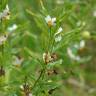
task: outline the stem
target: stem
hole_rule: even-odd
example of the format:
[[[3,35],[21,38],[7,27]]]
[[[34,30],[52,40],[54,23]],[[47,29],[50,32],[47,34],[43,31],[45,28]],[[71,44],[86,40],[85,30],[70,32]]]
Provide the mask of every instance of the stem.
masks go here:
[[[33,90],[41,78],[46,69],[46,67],[44,67],[41,72],[39,76],[35,82],[32,88],[32,90]]]
[[[53,38],[53,41],[51,45],[51,52],[53,52],[53,49],[55,44],[55,40]]]
[[[49,40],[48,44],[49,42],[48,46],[48,50],[50,50],[51,40],[51,27],[49,30]]]

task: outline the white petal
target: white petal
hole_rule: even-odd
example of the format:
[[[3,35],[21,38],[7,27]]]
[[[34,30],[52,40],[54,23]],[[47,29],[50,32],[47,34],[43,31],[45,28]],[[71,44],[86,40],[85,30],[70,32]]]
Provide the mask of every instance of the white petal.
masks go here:
[[[6,7],[6,11],[7,9],[9,12],[9,8],[7,3]]]
[[[59,34],[63,31],[63,30],[61,26],[55,34],[55,36]]]
[[[3,11],[4,12],[0,13],[0,19],[4,18],[9,19],[9,14],[8,16],[9,10],[9,8],[7,4],[6,7]]]
[[[85,46],[85,42],[86,41],[82,40],[80,42],[80,48],[84,48]]]
[[[69,48],[67,48],[67,52],[69,57],[72,59],[76,58],[75,57],[74,54],[73,54],[71,49]]]
[[[52,18],[52,22],[55,23],[56,22],[56,18],[54,18],[56,17]]]
[[[23,61],[23,58],[19,59],[19,58],[15,56],[13,57],[14,61],[13,59],[13,65],[21,65]]]
[[[58,33],[62,32],[63,30],[61,26],[58,30]]]
[[[80,60],[80,56],[75,56],[70,48],[67,48],[67,52],[69,57],[73,60],[79,61]]]
[[[61,41],[62,37],[61,35],[56,37],[55,38],[55,42],[57,42]]]
[[[14,30],[18,27],[17,26],[15,23],[13,26],[13,30]]]
[[[43,53],[43,59],[45,62],[46,53]]]
[[[17,26],[18,25],[14,24],[10,27],[8,27],[8,31],[11,31],[9,32],[16,30],[17,28]]]
[[[0,45],[4,44],[2,43],[5,42],[7,40],[7,36],[1,36],[0,39]]]
[[[9,8],[7,4],[6,7],[4,11],[3,10],[3,14],[7,14],[9,12]]]
[[[49,21],[51,21],[51,16],[49,14],[46,18],[45,16],[45,20],[48,24]]]

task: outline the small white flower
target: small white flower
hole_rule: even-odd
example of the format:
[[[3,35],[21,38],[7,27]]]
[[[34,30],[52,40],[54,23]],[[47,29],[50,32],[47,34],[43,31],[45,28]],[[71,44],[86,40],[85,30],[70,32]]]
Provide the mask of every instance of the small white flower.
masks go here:
[[[69,57],[73,60],[79,61],[81,59],[80,56],[75,56],[70,48],[67,48],[67,52]]]
[[[16,30],[18,26],[15,24],[14,24],[10,27],[8,27],[8,31],[12,32],[12,31]]]
[[[79,49],[83,49],[85,46],[85,41],[83,40],[81,40],[79,44],[77,43],[78,44],[74,44],[74,48],[75,48],[79,50]]]
[[[55,18],[51,18],[51,16],[47,15],[49,16],[45,17],[45,20],[49,27],[51,27],[55,25],[57,24],[54,22],[56,22],[56,18],[54,17]]]
[[[23,58],[18,58],[20,57],[13,56],[13,65],[17,67],[20,67],[23,61]]]
[[[0,45],[1,45],[7,40],[7,36],[5,35],[4,35],[0,37]]]
[[[80,42],[80,49],[85,47],[85,42],[86,41],[82,40]]]
[[[9,12],[9,8],[7,3],[5,10],[2,12],[7,13]]]
[[[71,48],[67,48],[67,52],[69,57],[73,60],[80,61],[81,57],[80,59],[80,56],[76,55],[73,53]],[[78,50],[83,49],[85,46],[85,41],[83,40],[81,40],[79,44],[75,44],[74,47],[75,48]]]
[[[60,35],[55,37],[55,42],[60,42],[62,40],[62,36]]]
[[[7,7],[3,10],[4,11],[0,13],[0,20],[3,19],[10,19],[10,14],[9,16],[10,13],[8,5],[5,6]]]
[[[61,34],[60,34],[63,30],[61,26],[55,34],[54,33],[55,38],[55,42],[60,42],[62,38]]]
[[[73,59],[75,58],[74,54],[73,54],[71,49],[69,48],[67,48],[67,52],[70,58]]]
[[[55,36],[59,34],[63,31],[63,30],[61,26],[55,34]]]
[[[47,53],[43,53],[43,61],[46,63],[48,63],[52,60],[51,55],[49,52],[45,52]]]

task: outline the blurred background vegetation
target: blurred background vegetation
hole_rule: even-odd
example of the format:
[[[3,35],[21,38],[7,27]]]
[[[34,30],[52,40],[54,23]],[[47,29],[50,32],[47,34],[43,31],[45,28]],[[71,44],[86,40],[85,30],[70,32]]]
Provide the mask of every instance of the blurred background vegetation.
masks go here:
[[[61,19],[60,25],[63,27],[63,34],[64,34],[71,31],[74,32],[74,34],[69,37],[65,37],[62,40],[55,48],[56,53],[58,53],[59,57],[63,60],[63,64],[58,64],[54,67],[56,71],[57,74],[53,74],[50,76],[46,76],[46,80],[51,81],[52,79],[52,82],[46,83],[48,82],[41,81],[40,85],[35,88],[32,92],[34,95],[32,96],[96,96],[96,0],[41,0],[4,0],[2,4],[2,0],[0,0],[0,10],[1,12],[3,8],[5,8],[6,4],[8,3],[10,11],[10,20],[2,22],[0,22],[0,34],[8,33],[9,34],[7,29],[14,24],[18,26],[17,28],[8,39],[8,40],[4,46],[4,50],[3,59],[1,55],[2,47],[1,45],[0,48],[0,64],[1,66],[2,64],[5,69],[6,76],[1,78],[0,76],[0,96],[22,96],[20,92],[20,90],[19,86],[23,84],[25,76],[29,77],[28,78],[28,83],[33,85],[37,77],[39,76],[40,70],[42,68],[42,64],[38,63],[37,59],[35,58],[39,58],[42,59],[42,54],[47,50],[43,49],[46,47],[48,40],[47,42],[48,31],[44,20],[46,15],[50,15],[57,18],[63,17]],[[86,41],[86,45],[84,51],[79,55],[87,57],[88,60],[84,60],[83,62],[78,62],[70,60],[67,53],[67,48],[78,42],[83,39]],[[12,61],[14,56],[17,56],[24,59],[21,67],[19,68],[13,66]],[[82,34],[87,31],[88,32],[89,32],[91,37],[86,39]],[[78,31],[78,27],[84,25],[83,28],[80,27],[79,33],[75,33],[76,32],[74,31]],[[46,94],[50,91],[52,91],[51,94]],[[47,11],[43,11],[45,7]],[[3,30],[1,25],[5,25],[3,26]],[[6,81],[9,84],[5,84]],[[2,5],[2,9],[1,7],[1,3]],[[55,90],[50,90],[53,89]],[[35,94],[37,93],[38,95]]]

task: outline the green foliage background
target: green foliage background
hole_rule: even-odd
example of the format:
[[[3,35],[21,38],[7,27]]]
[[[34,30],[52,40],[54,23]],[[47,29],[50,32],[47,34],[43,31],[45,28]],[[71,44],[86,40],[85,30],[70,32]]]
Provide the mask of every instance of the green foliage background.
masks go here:
[[[7,42],[5,42],[3,50],[3,57],[2,54],[2,46],[0,46],[0,67],[2,64],[5,70],[5,75],[4,77],[0,77],[0,96],[24,96],[22,95],[21,94],[20,85],[24,84],[24,79],[26,75],[27,77],[27,82],[31,85],[33,86],[40,73],[41,68],[42,70],[43,63],[42,58],[42,54],[46,51],[46,47],[48,43],[48,28],[45,21],[45,16],[50,15],[54,17],[56,17],[59,22],[57,26],[57,28],[58,28],[60,24],[63,28],[63,38],[61,42],[55,45],[55,47],[54,52],[58,53],[59,57],[59,58],[63,60],[63,64],[58,64],[60,63],[59,61],[56,63],[54,68],[56,69],[58,73],[57,75],[47,76],[45,74],[45,79],[40,81],[37,85],[32,91],[33,96],[96,96],[96,17],[93,16],[93,12],[96,11],[96,0],[42,0],[30,0],[0,0],[0,11],[6,7],[4,6],[8,3],[10,10],[10,20],[2,22],[0,22],[0,34],[4,34],[7,33],[7,28],[13,24],[17,24],[18,28],[14,31],[14,35],[9,36]],[[83,54],[83,56],[90,57],[88,60],[84,60],[84,62],[77,62],[70,60],[70,59],[67,54],[67,48],[72,45],[76,42],[78,42],[82,39],[84,39],[82,36],[82,32],[83,32],[88,30],[91,34],[91,38],[89,39],[85,39],[86,42],[87,42],[86,49]],[[20,69],[12,65],[12,55],[19,56],[25,59]],[[86,26],[77,26],[77,21],[86,22]],[[68,83],[69,78],[70,79],[75,80],[76,84],[72,84]],[[53,94],[48,94],[49,90],[50,90],[53,89],[55,90],[51,93]],[[52,82],[47,82],[48,80],[52,80]],[[58,4],[58,1],[59,1],[63,2]],[[40,62],[37,62],[39,58]]]

